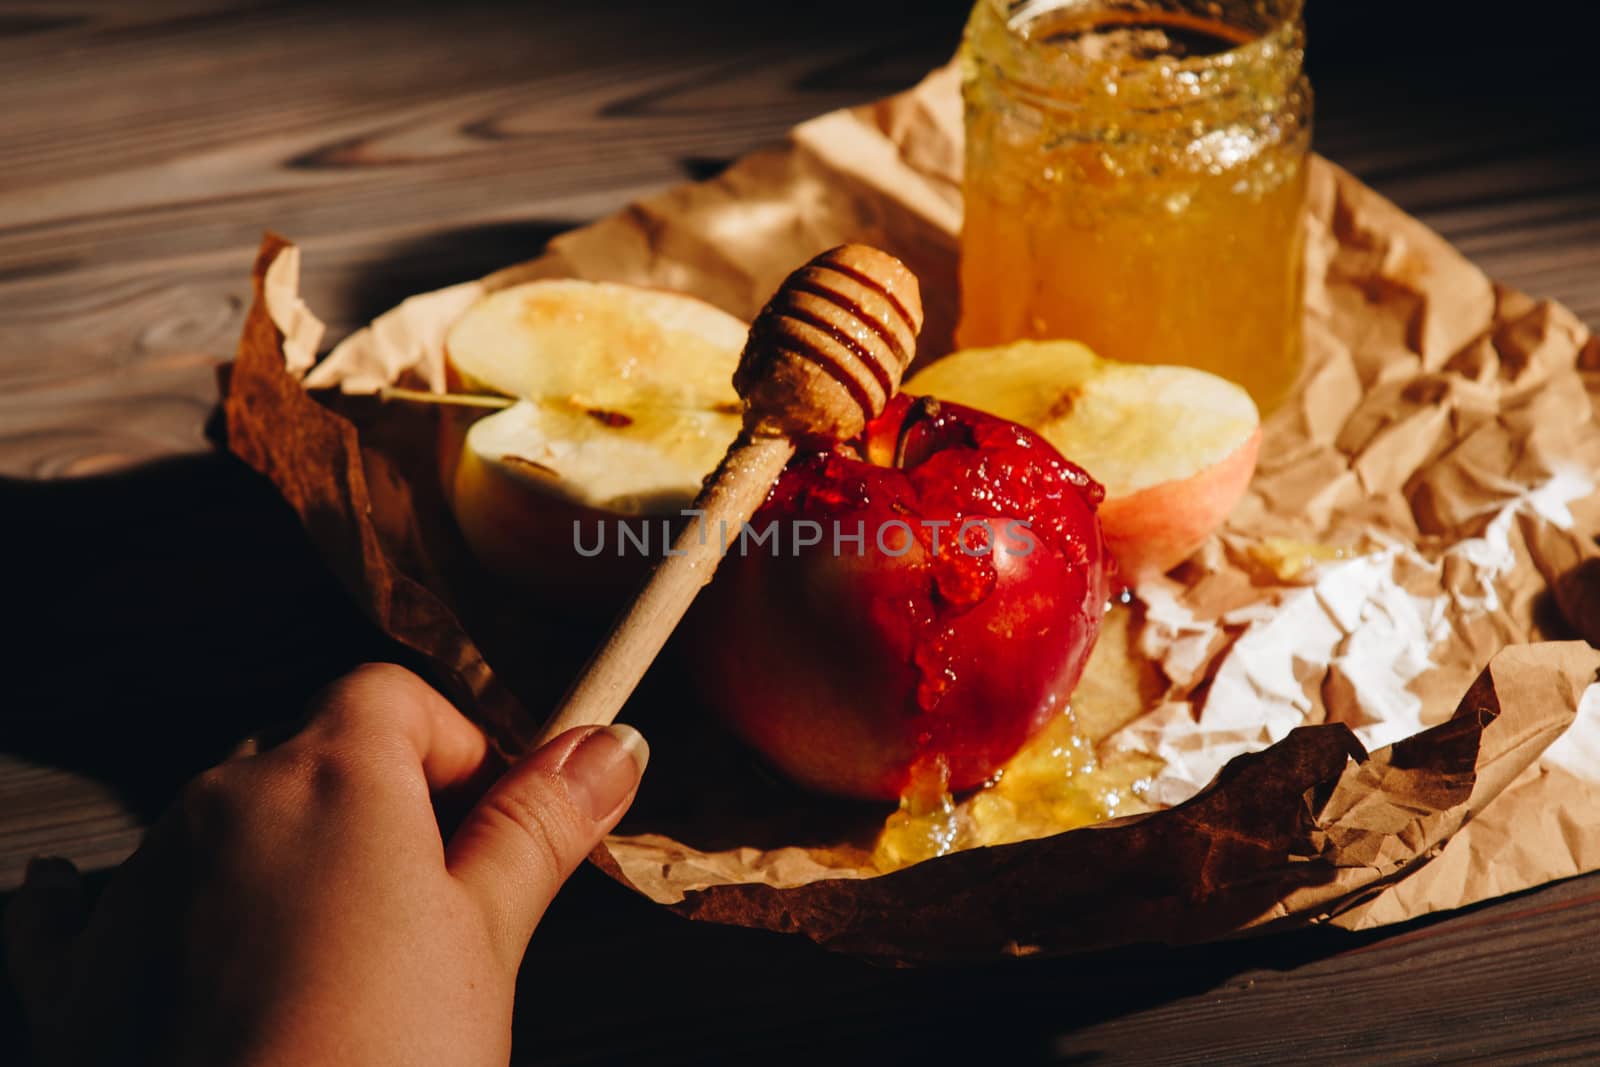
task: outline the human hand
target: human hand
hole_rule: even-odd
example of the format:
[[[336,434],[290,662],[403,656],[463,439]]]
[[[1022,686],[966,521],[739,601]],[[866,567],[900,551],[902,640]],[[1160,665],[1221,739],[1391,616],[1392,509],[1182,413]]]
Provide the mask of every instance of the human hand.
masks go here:
[[[505,1064],[509,1056],[514,979],[530,936],[559,887],[631,804],[648,752],[631,727],[574,728],[523,759],[492,784],[446,841],[432,802],[483,781],[491,758],[483,734],[414,674],[392,665],[366,665],[319,695],[306,729],[273,750],[234,758],[198,777],[114,877],[87,918],[76,870],[64,860],[36,861],[6,915],[8,959],[43,1062],[139,1062],[227,1064]]]

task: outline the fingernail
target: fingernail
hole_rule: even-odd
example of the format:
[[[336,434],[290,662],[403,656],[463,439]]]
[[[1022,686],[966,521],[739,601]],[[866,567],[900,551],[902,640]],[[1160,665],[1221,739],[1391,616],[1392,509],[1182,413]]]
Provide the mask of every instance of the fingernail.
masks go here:
[[[49,856],[35,856],[28,862],[24,875],[24,884],[32,888],[45,889],[71,889],[80,885],[80,875],[74,864],[64,858]]]
[[[593,820],[599,822],[609,817],[637,786],[648,761],[648,745],[638,731],[628,725],[615,724],[592,731],[571,753],[558,772],[575,804]]]

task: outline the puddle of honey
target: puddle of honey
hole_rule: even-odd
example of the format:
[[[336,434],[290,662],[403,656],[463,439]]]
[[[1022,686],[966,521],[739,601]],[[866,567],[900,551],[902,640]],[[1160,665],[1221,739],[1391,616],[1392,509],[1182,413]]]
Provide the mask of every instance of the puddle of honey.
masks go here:
[[[1352,550],[1325,544],[1269,537],[1249,546],[1247,550],[1251,562],[1280,582],[1292,582],[1302,579],[1319,564],[1352,558],[1359,553]]]
[[[1158,671],[1137,654],[1132,644],[1136,622],[1131,608],[1118,605],[1107,614],[1098,643],[1069,707],[1017,753],[988,784],[958,800],[944,786],[943,768],[936,763],[918,768],[898,810],[888,817],[875,845],[873,863],[886,872],[961,849],[1001,844],[1046,836],[1152,808],[1144,796],[1160,762],[1150,757],[1101,751],[1100,741],[1145,711],[1163,687]]]

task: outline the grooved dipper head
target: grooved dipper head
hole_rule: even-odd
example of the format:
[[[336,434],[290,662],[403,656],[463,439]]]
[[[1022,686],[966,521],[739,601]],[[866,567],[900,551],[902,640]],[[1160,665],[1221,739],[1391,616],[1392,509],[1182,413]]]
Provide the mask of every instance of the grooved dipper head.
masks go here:
[[[754,322],[732,383],[746,402],[745,425],[753,434],[786,436],[798,442],[818,443],[852,438],[886,407],[913,356],[923,319],[918,280],[897,258],[870,246],[849,243],[823,253],[790,275]]]

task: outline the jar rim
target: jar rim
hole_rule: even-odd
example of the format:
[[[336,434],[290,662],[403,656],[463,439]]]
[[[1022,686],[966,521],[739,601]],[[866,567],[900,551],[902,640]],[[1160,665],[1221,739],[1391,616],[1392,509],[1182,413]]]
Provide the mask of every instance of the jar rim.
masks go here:
[[[1060,106],[1097,97],[1120,97],[1120,107],[1155,109],[1175,103],[1237,93],[1240,81],[1266,78],[1285,91],[1301,76],[1304,0],[1269,0],[1257,6],[1264,16],[1260,25],[1242,26],[1218,16],[1214,20],[1247,31],[1251,36],[1227,48],[1197,56],[1160,56],[1136,60],[1085,56],[1067,44],[1027,34],[1026,25],[1078,8],[1091,15],[1097,6],[1110,13],[1132,9],[1105,5],[1102,0],[978,0],[967,28],[967,44],[983,59],[993,62],[1002,76],[1038,102]]]

